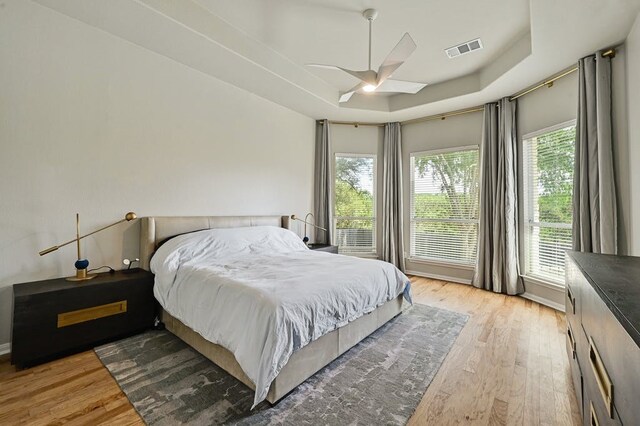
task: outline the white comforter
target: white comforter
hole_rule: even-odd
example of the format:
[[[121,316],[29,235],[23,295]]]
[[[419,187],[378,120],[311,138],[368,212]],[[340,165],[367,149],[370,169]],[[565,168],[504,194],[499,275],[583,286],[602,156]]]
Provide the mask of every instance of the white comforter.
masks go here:
[[[209,340],[230,350],[246,374],[256,385],[254,406],[266,398],[270,385],[294,351],[327,333],[361,316],[403,293],[410,302],[409,279],[394,266],[386,262],[356,258],[309,250],[293,232],[275,227],[253,227],[247,228],[205,230],[176,237],[159,248],[151,262],[151,269],[155,274],[155,296],[166,311]]]

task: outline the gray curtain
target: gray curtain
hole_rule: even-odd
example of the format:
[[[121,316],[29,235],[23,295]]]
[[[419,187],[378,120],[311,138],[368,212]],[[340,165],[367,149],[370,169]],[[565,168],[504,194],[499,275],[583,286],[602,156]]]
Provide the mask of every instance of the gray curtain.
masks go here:
[[[384,130],[383,151],[382,218],[382,260],[392,263],[402,271],[405,269],[404,258],[403,219],[402,186],[402,164],[401,141],[401,126],[399,122],[385,124]]]
[[[578,64],[579,72],[579,99],[576,130],[576,141],[573,198],[573,249],[580,251],[613,254],[617,254],[617,219],[612,140],[611,71],[611,58],[602,56],[600,51],[595,54],[580,60]]]
[[[517,177],[517,151],[516,102],[503,97],[498,103],[487,103],[484,108],[484,121],[482,139],[482,150],[480,193],[480,219],[478,237],[478,255],[473,281],[474,286],[496,292],[513,295],[525,292],[519,272],[518,244]]]
[[[329,132],[329,122],[325,119],[317,122],[316,131],[315,156],[314,169],[314,211],[315,221],[317,225],[327,230],[326,232],[315,228],[315,242],[330,244],[331,242],[332,220],[333,222],[331,207],[332,194],[331,173],[331,150]]]

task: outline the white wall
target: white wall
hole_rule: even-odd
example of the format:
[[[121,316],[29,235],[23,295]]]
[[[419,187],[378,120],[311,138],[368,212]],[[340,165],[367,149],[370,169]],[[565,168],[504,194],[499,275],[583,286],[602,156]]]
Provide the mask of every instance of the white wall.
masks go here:
[[[402,130],[403,176],[404,232],[405,244],[405,258],[409,257],[410,245],[409,233],[410,229],[410,157],[410,153],[448,148],[475,145],[479,146],[481,142],[483,115],[481,111],[462,115],[450,117],[443,120],[434,120],[404,125]],[[473,275],[474,266],[457,266],[445,265],[434,262],[406,260],[406,268],[408,272],[431,277],[451,280],[461,282],[470,282]]]
[[[361,125],[357,127],[350,125],[342,125],[334,124],[330,126],[331,154],[333,159],[335,159],[335,154],[368,154],[376,156],[376,162],[377,166],[375,195],[376,199],[376,217],[378,221],[376,237],[377,252],[379,257],[381,251],[381,226],[379,226],[379,220],[381,216],[382,200],[381,192],[382,188],[382,154],[384,131],[383,126],[373,126]]]
[[[83,232],[114,222],[131,209],[141,215],[217,215],[304,214],[312,209],[313,143],[315,128],[313,120],[94,28],[30,2],[5,0],[0,11],[0,338],[0,345],[10,340],[12,284],[73,274],[74,247],[70,246],[41,258],[37,251],[75,236],[75,212],[80,212]],[[139,223],[121,225],[86,239],[82,247],[92,266],[109,265],[119,268],[123,257],[137,255]]]
[[[640,161],[640,15],[638,15],[626,41],[626,76],[627,84],[626,97],[628,132],[628,155],[629,177],[628,181],[629,187],[629,211],[633,213],[629,218],[628,234],[629,238],[629,253],[636,256],[640,256],[640,169],[638,165]]]

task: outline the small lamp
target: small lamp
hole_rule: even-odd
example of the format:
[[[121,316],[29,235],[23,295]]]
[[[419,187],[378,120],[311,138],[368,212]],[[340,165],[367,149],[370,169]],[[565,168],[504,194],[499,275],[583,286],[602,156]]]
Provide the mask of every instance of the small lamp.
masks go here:
[[[79,214],[76,214],[76,238],[63,243],[59,245],[56,245],[39,252],[39,256],[43,256],[57,250],[62,247],[77,241],[77,260],[74,265],[76,269],[76,276],[65,278],[69,281],[82,281],[94,278],[97,274],[88,274],[87,269],[89,265],[89,261],[82,258],[81,253],[80,240],[86,237],[97,233],[123,222],[133,220],[137,218],[136,214],[133,212],[128,212],[123,219],[87,234],[80,236],[79,225]]]
[[[291,219],[303,222],[305,224],[304,231],[304,236],[303,241],[305,244],[308,243],[309,239],[307,235],[307,224],[312,226],[318,229],[320,229],[326,232],[327,230],[324,228],[316,225],[307,221],[307,219],[310,215],[315,221],[315,219],[312,213],[308,213],[305,217],[305,219],[304,220],[297,218],[295,214],[291,215]]]

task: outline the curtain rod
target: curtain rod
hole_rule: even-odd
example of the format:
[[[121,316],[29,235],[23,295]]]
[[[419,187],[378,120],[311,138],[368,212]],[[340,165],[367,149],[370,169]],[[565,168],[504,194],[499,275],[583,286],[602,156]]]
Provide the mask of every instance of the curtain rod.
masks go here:
[[[578,66],[574,66],[542,82],[528,88],[510,97],[511,102],[512,101],[532,92],[536,90],[545,86],[552,87],[554,82],[578,70]],[[609,57],[614,58],[616,53],[616,49],[612,48],[602,53],[602,57]]]
[[[331,124],[340,125],[348,125],[356,127],[363,126],[384,127],[385,123],[361,122],[357,122],[339,121],[333,121],[329,120],[330,125]],[[323,120],[319,120],[317,121],[321,121]]]
[[[509,100],[512,101],[517,99],[534,91],[546,86],[546,87],[550,88],[553,86],[554,82],[578,70],[578,66],[574,66],[564,71],[559,74],[544,81],[528,88],[510,97]]]
[[[530,93],[543,87],[552,87],[554,82],[578,70],[577,65],[561,72],[558,74],[539,83],[529,87],[511,96],[510,99],[512,101]],[[461,115],[476,112],[483,111],[484,107],[481,105],[465,109],[408,120],[400,122],[403,124],[412,124],[420,122],[435,120],[443,120],[449,117]],[[329,121],[329,123],[339,125],[350,125],[355,127],[364,126],[370,126],[379,127],[384,126],[384,123],[363,122]],[[616,48],[611,48],[602,53],[602,57],[607,57],[614,58],[616,55]]]
[[[403,121],[400,123],[403,125],[433,120],[443,120],[449,117],[461,115],[469,113],[483,111],[485,107],[481,105],[475,107],[459,110],[453,111],[446,113],[429,116]],[[330,124],[341,125],[348,125],[356,127],[362,126],[383,127],[386,123],[360,122],[336,121],[329,121]]]
[[[449,117],[451,117],[465,114],[470,113],[482,111],[484,110],[484,106],[481,105],[465,109],[448,112],[446,113],[429,116],[408,120],[402,122],[403,125],[434,120],[443,120]]]

